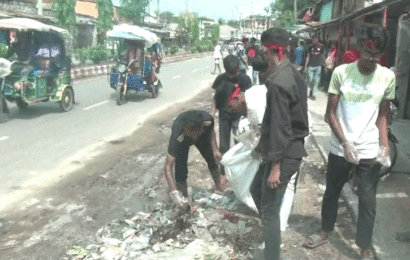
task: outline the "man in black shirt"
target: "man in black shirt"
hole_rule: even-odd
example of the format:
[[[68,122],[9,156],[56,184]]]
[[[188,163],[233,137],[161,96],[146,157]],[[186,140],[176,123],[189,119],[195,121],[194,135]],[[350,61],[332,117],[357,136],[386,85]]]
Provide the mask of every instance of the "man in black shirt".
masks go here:
[[[253,69],[252,70],[252,81],[253,85],[257,84],[259,72],[253,68],[253,60],[260,51],[260,47],[257,45],[256,44],[256,38],[252,37],[250,40],[250,44],[246,47],[247,63],[249,67],[250,65]]]
[[[261,154],[263,162],[254,179],[250,189],[253,198],[261,216],[264,228],[265,244],[265,260],[278,260],[280,255],[281,236],[280,225],[280,208],[287,184],[294,174],[298,173],[302,158],[307,155],[304,146],[304,139],[308,134],[307,95],[307,89],[302,77],[292,65],[287,57],[287,49],[289,34],[285,30],[278,28],[271,28],[264,32],[261,37],[266,60],[272,71],[268,76],[265,84],[267,88],[266,101],[266,108],[261,129],[261,138],[254,152]]]
[[[190,110],[180,114],[173,123],[172,127],[172,131],[168,148],[168,154],[165,165],[165,174],[170,190],[170,195],[175,204],[180,208],[188,207],[187,200],[182,197],[188,198],[187,183],[186,183],[188,172],[187,164],[190,145],[195,145],[206,161],[211,174],[216,186],[216,190],[223,191],[226,184],[226,178],[220,176],[219,172],[218,163],[222,157],[217,144],[214,129],[214,119],[208,112],[200,110]],[[172,175],[172,168],[175,164],[175,181]]]
[[[252,84],[250,77],[245,74],[239,72],[239,58],[233,55],[229,55],[223,59],[224,68],[226,72],[218,76],[213,83],[212,88],[216,90],[218,88],[223,86],[224,81],[227,81],[236,84],[244,91],[250,88]],[[240,118],[242,114],[234,112],[229,111],[226,107],[221,107],[223,108],[219,108],[219,128],[220,146],[220,150],[222,154],[226,153],[230,149],[231,133],[232,129],[236,128]],[[212,115],[215,116],[216,111],[215,104],[213,104]],[[221,166],[221,174],[225,174],[224,168]]]
[[[307,72],[308,86],[310,88],[309,97],[313,100],[315,100],[314,92],[318,89],[321,77],[322,65],[324,65],[325,57],[325,49],[323,45],[319,43],[319,37],[315,36],[312,43],[308,48],[307,52],[307,56],[305,66],[305,71]]]

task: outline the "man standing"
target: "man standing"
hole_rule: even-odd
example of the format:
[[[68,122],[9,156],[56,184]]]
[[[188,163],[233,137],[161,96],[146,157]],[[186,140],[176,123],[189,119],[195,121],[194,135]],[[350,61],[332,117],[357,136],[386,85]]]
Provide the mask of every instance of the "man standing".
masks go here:
[[[214,49],[214,63],[215,65],[213,74],[215,74],[217,67],[219,71],[219,73],[221,73],[220,62],[222,59],[222,52],[221,47],[218,42]]]
[[[266,101],[266,109],[262,123],[260,141],[255,149],[255,153],[261,153],[263,162],[255,177],[251,186],[251,193],[262,219],[265,239],[265,249],[264,254],[266,260],[278,260],[280,256],[281,235],[280,226],[280,208],[287,184],[294,174],[298,173],[302,158],[307,155],[304,146],[304,138],[308,135],[307,90],[302,77],[292,65],[287,57],[287,48],[289,37],[288,31],[278,28],[271,28],[264,32],[261,37],[265,58],[272,71],[268,76],[265,84],[267,88]]]
[[[318,234],[310,235],[303,245],[309,248],[314,248],[327,242],[329,232],[333,231],[337,216],[339,196],[353,166],[355,166],[358,180],[359,210],[357,223],[356,244],[360,247],[362,259],[373,259],[370,254],[376,255],[372,247],[372,240],[376,209],[376,192],[381,164],[386,166],[390,164],[387,124],[389,107],[389,103],[395,96],[395,74],[388,69],[377,64],[388,44],[389,36],[387,32],[383,27],[374,25],[356,24],[358,48],[361,54],[358,61],[348,64],[341,65],[334,70],[329,87],[329,91],[326,119],[332,130],[326,178],[326,190],[323,198],[322,213],[322,228]]]
[[[168,155],[165,164],[165,174],[170,190],[170,195],[175,204],[180,208],[186,208],[188,195],[187,185],[188,169],[187,164],[190,146],[195,145],[206,161],[210,172],[215,183],[217,190],[224,191],[224,187],[226,183],[225,177],[219,174],[218,163],[222,157],[217,144],[214,129],[214,119],[208,112],[200,110],[189,110],[179,115],[172,124],[172,131],[168,148]],[[172,173],[172,168],[175,164],[175,181]]]
[[[305,50],[303,46],[302,45],[302,40],[299,40],[298,42],[298,46],[295,50],[295,56],[296,54],[295,63],[301,66],[304,66],[305,56]]]
[[[307,71],[307,82],[310,89],[309,96],[313,100],[315,100],[314,92],[317,91],[320,82],[321,76],[322,66],[324,62],[325,58],[325,49],[323,45],[319,43],[319,38],[314,35],[312,44],[308,47],[305,68],[306,73]]]
[[[259,45],[258,47],[256,44],[256,38],[252,37],[250,40],[250,44],[247,46],[245,50],[246,50],[247,64],[252,67],[252,84],[255,85],[257,84],[259,72],[257,70],[253,69],[253,60],[260,51]]]
[[[252,86],[251,79],[245,74],[239,72],[239,60],[236,56],[232,55],[228,55],[223,61],[224,67],[226,72],[218,76],[213,83],[212,88],[216,90],[218,88],[223,86],[224,81],[227,81],[237,85],[244,91],[248,89]],[[227,152],[230,148],[231,138],[231,132],[237,125],[242,114],[240,113],[230,111],[225,107],[221,107],[219,110],[219,124],[220,150],[222,155]],[[212,114],[214,117],[216,112],[215,104],[213,103]],[[225,173],[223,166],[221,169],[221,174],[224,175]]]

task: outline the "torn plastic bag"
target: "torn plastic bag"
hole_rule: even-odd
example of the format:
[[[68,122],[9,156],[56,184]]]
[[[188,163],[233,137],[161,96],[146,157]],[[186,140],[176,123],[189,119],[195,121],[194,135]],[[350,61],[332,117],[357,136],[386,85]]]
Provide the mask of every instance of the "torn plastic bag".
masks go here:
[[[221,164],[225,166],[225,171],[226,177],[229,182],[230,186],[239,200],[241,201],[258,214],[258,211],[251,195],[250,191],[250,187],[253,180],[259,168],[261,163],[261,159],[254,159],[251,154],[252,148],[245,145],[241,143],[239,143],[226,152],[222,159]]]

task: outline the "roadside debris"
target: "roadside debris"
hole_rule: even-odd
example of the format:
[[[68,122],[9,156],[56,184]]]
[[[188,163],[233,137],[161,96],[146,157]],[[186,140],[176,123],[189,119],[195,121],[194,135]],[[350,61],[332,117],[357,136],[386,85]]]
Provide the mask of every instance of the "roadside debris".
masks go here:
[[[217,259],[221,260],[236,259],[252,259],[250,251],[254,244],[260,242],[261,229],[258,225],[259,219],[227,211],[235,209],[240,202],[236,200],[234,196],[228,197],[205,191],[199,191],[192,194],[194,205],[188,212],[178,212],[169,204],[158,203],[155,209],[150,212],[140,212],[130,218],[123,220],[114,220],[108,225],[98,230],[96,237],[96,243],[83,247],[76,245],[67,252],[67,259],[78,260],[88,260],[101,259],[112,260],[139,259],[145,260],[158,259],[180,260],[185,259]],[[150,189],[146,194],[150,195],[156,189]]]

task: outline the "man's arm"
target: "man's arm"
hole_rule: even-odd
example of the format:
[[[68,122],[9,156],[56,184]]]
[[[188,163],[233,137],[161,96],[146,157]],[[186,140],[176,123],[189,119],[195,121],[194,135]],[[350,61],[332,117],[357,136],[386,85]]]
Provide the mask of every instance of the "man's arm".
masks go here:
[[[306,71],[309,63],[310,58],[310,54],[308,53],[306,57],[305,67],[305,71]]]
[[[219,149],[216,138],[216,134],[214,130],[215,129],[212,129],[211,136],[211,142],[212,150],[214,154],[215,158],[218,162],[222,159],[222,155]]]
[[[326,108],[325,120],[329,125],[333,133],[334,133],[341,144],[345,143],[347,141],[342,129],[342,128],[336,114],[336,111],[340,96],[338,95],[329,93],[328,97],[327,110]]]
[[[390,110],[390,101],[388,100],[383,100],[380,105],[378,117],[376,121],[376,126],[378,127],[379,131],[379,139],[380,145],[386,148],[387,149],[389,149],[388,130],[388,123],[387,123]]]
[[[175,182],[173,177],[172,170],[173,167],[175,163],[175,157],[172,156],[168,154],[166,159],[165,166],[165,176],[171,193],[172,192],[177,190]]]

